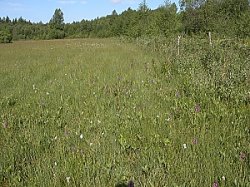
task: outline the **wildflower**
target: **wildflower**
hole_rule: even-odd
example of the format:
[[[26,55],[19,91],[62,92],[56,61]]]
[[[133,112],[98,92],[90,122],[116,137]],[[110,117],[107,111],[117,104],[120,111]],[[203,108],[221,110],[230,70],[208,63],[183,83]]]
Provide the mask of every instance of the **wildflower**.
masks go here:
[[[64,130],[64,135],[67,136],[69,135],[69,131],[68,133],[67,129]]]
[[[222,180],[225,181],[226,180],[225,176],[222,176]]]
[[[80,137],[80,139],[83,139],[83,134],[81,134]]]
[[[90,143],[90,146],[94,145],[92,144],[94,143]]]
[[[54,162],[54,165],[57,166],[57,162]]]
[[[187,144],[183,144],[183,148],[186,149],[187,149]]]
[[[5,121],[3,123],[3,128],[6,128],[4,129],[8,128],[8,123],[9,122]]]
[[[34,83],[33,86],[33,90],[37,89],[36,88]]]
[[[195,137],[192,141],[193,146],[194,145],[198,144],[198,141]]]
[[[49,92],[46,92],[46,95],[49,95]]]
[[[177,91],[175,95],[178,99],[180,97],[180,93]]]
[[[240,160],[243,161],[247,158],[247,156],[244,152],[240,152]]]
[[[100,120],[97,121],[99,125],[101,122]]]
[[[128,187],[134,187],[134,183],[132,180],[130,182],[129,180]]]
[[[219,185],[218,181],[216,181],[214,182],[212,187],[219,187]]]
[[[55,135],[54,140],[57,140],[57,136],[56,137]]]
[[[169,122],[170,120],[171,122],[171,118],[169,117],[165,120]]]
[[[70,182],[70,177],[66,177],[67,184],[68,183]]]
[[[198,103],[195,107],[195,112],[198,113],[201,111],[201,108],[199,104]]]

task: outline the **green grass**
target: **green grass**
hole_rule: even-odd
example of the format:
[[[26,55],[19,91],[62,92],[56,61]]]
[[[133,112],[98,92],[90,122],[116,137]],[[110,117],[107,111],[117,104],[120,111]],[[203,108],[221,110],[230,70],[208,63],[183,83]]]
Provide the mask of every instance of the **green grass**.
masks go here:
[[[212,186],[216,180],[222,186],[250,186],[250,165],[249,161],[250,145],[250,139],[249,74],[247,70],[247,79],[241,84],[232,83],[228,85],[223,81],[217,84],[223,74],[224,68],[214,69],[217,56],[222,59],[220,52],[206,50],[197,55],[197,49],[183,49],[182,57],[176,57],[174,48],[166,45],[168,53],[152,53],[149,49],[145,50],[133,43],[126,43],[113,39],[87,39],[81,40],[32,41],[18,42],[7,45],[0,45],[0,107],[1,122],[0,133],[0,186],[117,186],[132,180],[136,186]],[[233,72],[244,73],[244,69],[236,65]],[[227,58],[235,64],[238,58],[233,55]],[[218,87],[212,85],[218,85],[227,91],[217,91]],[[215,75],[209,72],[222,72]],[[244,61],[245,56],[238,59]],[[211,62],[209,66],[205,62]],[[229,96],[224,94],[231,92]]]

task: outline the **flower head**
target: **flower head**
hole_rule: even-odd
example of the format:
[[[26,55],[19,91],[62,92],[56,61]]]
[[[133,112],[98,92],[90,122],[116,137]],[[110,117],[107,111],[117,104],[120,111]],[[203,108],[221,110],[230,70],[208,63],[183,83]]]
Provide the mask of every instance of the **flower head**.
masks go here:
[[[183,144],[183,148],[186,149],[187,148],[187,144]]]
[[[196,138],[195,137],[192,141],[193,146],[194,145],[198,144],[198,139]]]
[[[132,180],[130,182],[129,180],[128,187],[134,187],[134,183]]]
[[[201,111],[201,108],[199,104],[196,104],[195,108],[195,112],[198,113]]]
[[[83,139],[83,134],[81,134],[80,137],[80,139]]]
[[[219,187],[219,185],[218,181],[216,181],[214,182],[212,187]]]
[[[70,182],[70,177],[66,177],[67,184],[68,183]]]
[[[247,158],[247,156],[244,152],[240,152],[240,160],[243,161]]]
[[[175,95],[178,99],[180,96],[180,92],[177,91],[175,94]]]
[[[3,123],[3,128],[6,128],[4,129],[8,128],[8,123],[9,122],[5,121]]]

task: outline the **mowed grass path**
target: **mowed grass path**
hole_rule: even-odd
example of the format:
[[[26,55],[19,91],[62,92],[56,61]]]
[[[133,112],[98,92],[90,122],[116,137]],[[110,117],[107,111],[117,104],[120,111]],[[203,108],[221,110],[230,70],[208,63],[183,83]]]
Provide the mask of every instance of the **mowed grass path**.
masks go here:
[[[205,98],[202,104],[197,104],[196,99],[189,98],[176,95],[178,80],[166,80],[158,74],[160,59],[155,55],[142,50],[135,45],[123,43],[117,40],[95,39],[69,40],[16,42],[8,45],[0,45],[0,114],[2,124],[0,128],[0,186],[115,186],[132,180],[136,186],[211,186],[217,182],[222,186],[247,186],[249,181],[249,162],[246,154],[250,150],[247,135],[246,113],[250,110],[243,108],[240,112],[233,108],[229,110],[226,105],[217,105],[216,100],[212,104]],[[235,125],[245,123],[242,127]]]

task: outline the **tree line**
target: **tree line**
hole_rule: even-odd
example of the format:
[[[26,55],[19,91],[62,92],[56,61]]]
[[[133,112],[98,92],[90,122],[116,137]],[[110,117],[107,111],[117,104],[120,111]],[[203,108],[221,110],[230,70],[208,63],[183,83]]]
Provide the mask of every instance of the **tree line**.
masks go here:
[[[79,22],[68,23],[64,23],[64,16],[61,9],[56,9],[54,15],[48,23],[33,23],[22,18],[11,20],[8,16],[6,17],[0,18],[0,42],[11,42],[11,40],[47,39],[80,38],[99,37],[103,38],[108,37],[115,37],[124,36],[132,38],[161,36],[168,37],[179,34],[196,35],[203,35],[211,32],[216,34],[221,37],[230,37],[245,38],[250,37],[250,0],[180,0],[179,3],[180,10],[178,11],[177,5],[167,0],[156,9],[153,10],[149,8],[145,0],[143,0],[136,10],[129,8],[126,10],[119,14],[115,10],[109,15],[91,20],[83,20]]]

